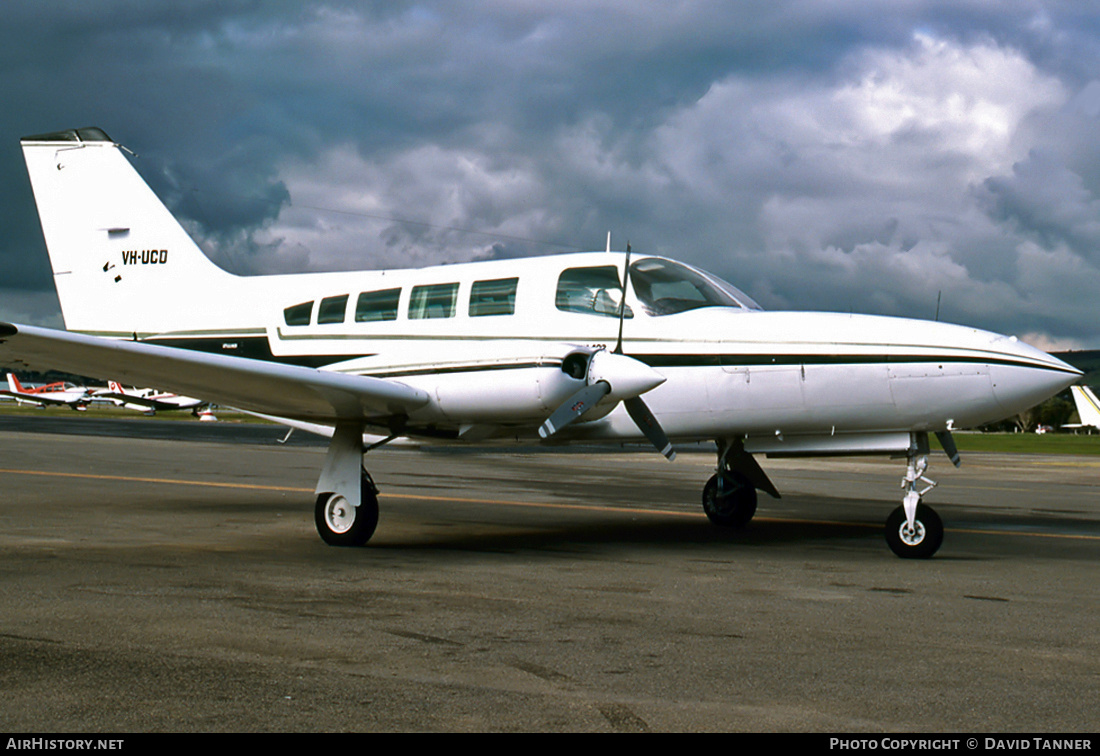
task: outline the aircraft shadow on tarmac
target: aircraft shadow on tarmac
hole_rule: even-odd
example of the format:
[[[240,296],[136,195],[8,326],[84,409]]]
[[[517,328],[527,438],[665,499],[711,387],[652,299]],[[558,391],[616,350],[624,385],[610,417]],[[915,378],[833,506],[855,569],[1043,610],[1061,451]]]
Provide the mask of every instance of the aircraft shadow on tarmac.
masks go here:
[[[709,558],[744,554],[747,550],[796,548],[807,551],[858,551],[890,557],[882,537],[881,524],[870,517],[829,518],[843,504],[854,511],[876,513],[884,506],[882,501],[795,495],[784,499],[785,505],[770,508],[763,504],[754,520],[744,529],[719,528],[688,510],[617,511],[610,505],[605,513],[549,513],[536,524],[511,518],[503,511],[496,517],[462,513],[462,504],[447,505],[446,517],[434,518],[428,513],[410,536],[408,527],[396,531],[386,527],[387,509],[392,517],[406,506],[397,493],[384,506],[377,538],[365,550],[455,551],[507,553],[526,551],[596,551],[626,547],[653,547],[655,553],[707,548]],[[1100,527],[1097,520],[1027,514],[991,513],[943,504],[947,520],[948,546],[934,561],[1005,557],[1024,558],[1041,556],[1062,559],[1094,558]],[[421,518],[421,514],[403,513],[399,516]],[[819,518],[805,513],[821,512]]]
[[[377,537],[366,551],[395,549],[472,551],[476,552],[567,551],[597,547],[612,549],[624,546],[651,546],[661,550],[728,546],[730,550],[798,544],[810,547],[842,547],[873,548],[883,541],[879,523],[806,521],[784,518],[782,512],[764,512],[744,529],[728,529],[715,527],[700,513],[697,517],[687,511],[649,511],[637,513],[608,508],[605,517],[590,512],[578,517],[569,513],[554,513],[536,525],[517,523],[503,513],[494,519],[464,517],[458,505],[449,510],[447,518],[426,522],[412,537],[391,532],[386,528],[386,510],[395,511],[402,507],[399,494],[384,507]]]

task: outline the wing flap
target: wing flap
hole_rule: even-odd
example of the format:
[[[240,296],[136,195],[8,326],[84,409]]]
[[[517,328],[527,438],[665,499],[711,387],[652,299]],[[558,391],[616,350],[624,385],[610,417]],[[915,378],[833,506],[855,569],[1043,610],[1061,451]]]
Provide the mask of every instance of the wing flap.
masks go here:
[[[191,351],[131,341],[115,340],[31,326],[0,323],[0,363],[43,369],[53,369],[91,377],[116,379],[137,385],[148,385],[228,406],[295,419],[326,423],[351,420],[376,421],[405,415],[429,402],[428,393],[397,381],[345,374],[230,356]]]

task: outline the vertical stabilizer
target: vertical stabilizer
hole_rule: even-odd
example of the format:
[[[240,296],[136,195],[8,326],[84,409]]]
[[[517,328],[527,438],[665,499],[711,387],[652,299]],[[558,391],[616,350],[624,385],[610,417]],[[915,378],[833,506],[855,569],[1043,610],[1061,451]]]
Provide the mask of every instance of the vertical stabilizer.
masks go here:
[[[217,296],[220,306],[232,301],[233,282],[238,278],[217,267],[203,253],[139,175],[120,148],[99,128],[84,128],[22,138],[21,142],[67,329],[114,336],[170,332],[230,325],[209,323],[210,309],[203,300]]]
[[[1085,386],[1071,386],[1071,391],[1080,419],[1081,426],[1092,426],[1100,429],[1100,403],[1091,389]]]

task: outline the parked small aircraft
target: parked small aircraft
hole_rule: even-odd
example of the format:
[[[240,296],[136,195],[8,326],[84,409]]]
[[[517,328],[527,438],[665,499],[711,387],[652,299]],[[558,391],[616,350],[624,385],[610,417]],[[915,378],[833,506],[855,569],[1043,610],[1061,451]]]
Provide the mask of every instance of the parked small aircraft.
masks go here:
[[[40,407],[67,406],[75,410],[82,411],[86,410],[89,400],[89,389],[65,382],[55,382],[38,386],[24,386],[13,373],[7,373],[8,390],[0,390],[0,395],[10,396],[20,403],[32,404]]]
[[[127,390],[118,381],[108,381],[108,389],[93,391],[93,399],[110,401],[118,406],[152,415],[158,411],[188,410],[197,416],[202,408],[207,405],[206,401],[149,388]]]
[[[717,470],[702,489],[703,509],[714,524],[735,527],[747,524],[757,509],[757,490],[780,495],[752,455],[888,454],[906,458],[903,502],[887,519],[886,541],[902,557],[930,557],[943,541],[943,522],[921,499],[935,484],[926,478],[930,433],[958,465],[951,428],[991,422],[1027,409],[1077,380],[1081,371],[1012,337],[944,323],[842,313],[765,312],[740,290],[710,274],[665,257],[599,252],[399,270],[237,277],[212,264],[135,171],[120,147],[100,129],[88,128],[27,137],[22,144],[68,332],[0,323],[0,361],[39,365],[155,386],[296,423],[330,428],[331,442],[316,488],[315,521],[323,540],[334,545],[361,545],[372,536],[378,520],[377,488],[363,466],[366,436],[495,443],[648,442],[671,459],[674,442],[716,441]]]

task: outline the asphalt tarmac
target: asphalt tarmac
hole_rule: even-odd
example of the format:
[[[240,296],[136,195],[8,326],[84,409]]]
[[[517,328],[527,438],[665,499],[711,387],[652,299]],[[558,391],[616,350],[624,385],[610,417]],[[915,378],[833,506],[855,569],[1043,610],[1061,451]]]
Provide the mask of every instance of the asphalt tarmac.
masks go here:
[[[899,460],[760,460],[785,498],[762,497],[756,520],[741,533],[713,528],[700,511],[699,492],[714,463],[711,454],[683,452],[673,464],[653,453],[376,450],[367,465],[383,491],[379,529],[366,549],[327,548],[313,529],[312,491],[325,448],[270,427],[150,420],[96,421],[47,414],[0,418],[0,729],[6,732],[540,731],[1095,732],[1100,724],[1100,458],[971,454],[958,471],[937,456],[928,475],[941,483],[927,498],[948,526],[944,546],[932,561],[899,560],[884,545],[881,522],[901,500]]]

